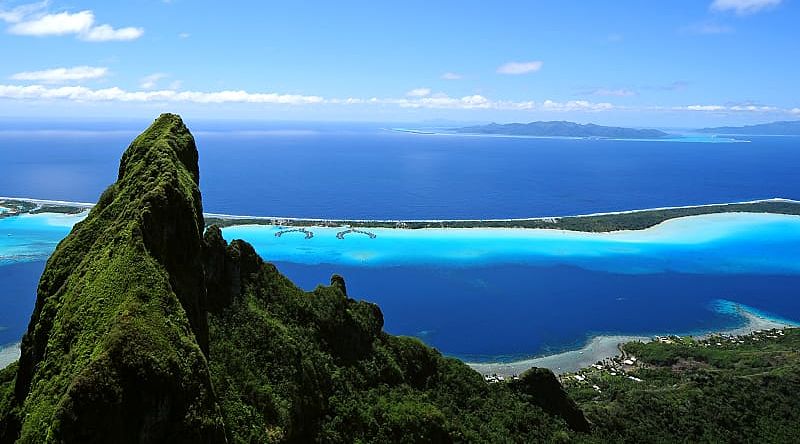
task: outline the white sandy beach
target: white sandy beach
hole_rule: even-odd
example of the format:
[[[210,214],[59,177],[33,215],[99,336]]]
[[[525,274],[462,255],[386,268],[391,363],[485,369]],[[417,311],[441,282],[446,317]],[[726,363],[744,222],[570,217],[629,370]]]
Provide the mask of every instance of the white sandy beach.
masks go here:
[[[494,374],[505,376],[519,375],[526,370],[536,366],[550,369],[557,374],[571,372],[587,367],[605,358],[612,357],[620,354],[618,346],[623,343],[640,340],[649,341],[651,337],[631,336],[623,336],[598,336],[593,338],[582,349],[567,351],[561,353],[506,363],[468,363],[468,365],[480,373],[489,375]]]
[[[582,348],[545,356],[505,363],[466,363],[481,374],[495,374],[505,376],[519,375],[526,370],[535,367],[547,368],[558,374],[573,372],[607,358],[620,355],[619,344],[635,341],[642,341],[646,342],[652,340],[652,336],[640,336],[610,335],[594,337]],[[798,327],[796,323],[765,318],[749,312],[742,310],[741,314],[746,320],[746,324],[739,327],[696,335],[697,338],[706,338],[715,334],[742,335],[748,334],[754,331]],[[0,369],[5,367],[18,359],[20,354],[20,344],[16,343],[0,349]]]
[[[375,219],[303,218],[275,216],[234,215],[230,214],[204,212],[203,216],[231,220],[238,220],[245,219],[271,221],[279,220],[291,225],[291,222],[316,222],[320,225],[313,228],[323,228],[327,222],[380,223],[452,223],[473,222],[477,223],[486,222],[518,222],[541,221],[554,221],[565,217],[574,218],[604,216],[631,214],[655,211],[712,207],[776,202],[800,204],[799,200],[777,197],[734,202],[645,208],[630,210],[588,213],[564,216],[542,216],[522,218],[496,218],[474,219]],[[40,205],[57,205],[72,206],[87,209],[93,207],[93,203],[40,199],[25,197],[12,197],[0,196],[0,202],[7,200],[25,201]],[[500,230],[507,230],[510,228],[496,228]],[[543,230],[539,229],[523,229],[526,230]],[[551,230],[572,232],[567,230]],[[459,230],[450,228],[446,230]],[[642,230],[629,230],[633,231],[644,231]],[[370,228],[368,225],[363,228]]]
[[[304,222],[314,222],[343,221],[359,223],[439,223],[480,222],[506,222],[551,221],[566,217],[573,218],[633,214],[654,211],[700,208],[776,202],[800,204],[800,201],[796,200],[778,197],[760,199],[745,201],[677,206],[655,207],[630,210],[588,213],[563,216],[542,216],[522,218],[495,218],[473,219],[378,219],[302,218],[279,216],[234,215],[221,213],[203,213],[207,217],[215,217],[232,220],[241,219],[268,220],[283,220],[289,222],[297,221]],[[19,200],[29,200],[20,198]]]
[[[649,342],[654,338],[650,336],[635,336],[612,335],[594,337],[581,349],[566,351],[561,353],[506,363],[466,363],[480,373],[486,375],[496,374],[503,376],[519,375],[526,370],[535,367],[547,368],[558,374],[574,372],[604,359],[620,355],[619,345],[629,342],[638,341]],[[741,309],[740,314],[747,320],[744,326],[724,330],[704,333],[695,337],[702,339],[716,334],[737,335],[743,335],[760,330],[778,329],[794,327],[798,327],[798,324],[765,318]]]

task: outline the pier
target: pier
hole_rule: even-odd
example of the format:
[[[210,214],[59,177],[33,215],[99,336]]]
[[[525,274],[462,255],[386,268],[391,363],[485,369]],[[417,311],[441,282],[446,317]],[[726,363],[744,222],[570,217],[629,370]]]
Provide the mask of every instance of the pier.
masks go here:
[[[305,234],[305,239],[310,239],[314,237],[314,236],[313,232],[305,228],[294,228],[290,229],[284,229],[279,231],[275,233],[275,237],[281,237],[283,234],[293,232],[300,232]]]
[[[347,230],[341,231],[336,234],[337,239],[344,239],[345,235],[352,233],[355,233],[367,235],[370,239],[375,239],[377,236],[373,233],[367,231],[356,229],[349,229]]]

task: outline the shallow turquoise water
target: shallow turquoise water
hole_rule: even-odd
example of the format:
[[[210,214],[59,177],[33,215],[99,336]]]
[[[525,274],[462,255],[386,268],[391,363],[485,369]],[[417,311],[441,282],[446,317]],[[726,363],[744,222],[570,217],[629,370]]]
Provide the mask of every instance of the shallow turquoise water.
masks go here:
[[[296,232],[275,236],[279,226],[238,226],[223,229],[226,239],[242,238],[253,244],[258,252],[306,290],[326,282],[332,273],[344,274],[351,297],[374,301],[382,307],[388,332],[416,336],[448,354],[472,360],[514,359],[581,346],[589,337],[600,334],[631,334],[691,333],[732,327],[742,323],[737,306],[767,317],[800,322],[800,216],[738,213],[700,216],[671,220],[647,230],[609,233],[584,233],[548,230],[501,229],[436,229],[414,230],[370,229],[376,238],[353,232],[338,240],[340,229],[311,227],[313,239]],[[0,218],[0,266],[5,292],[0,292],[0,342],[15,342],[22,335],[35,298],[35,274],[60,240],[82,216],[42,214]],[[23,273],[10,270],[26,263],[32,264]]]
[[[587,269],[618,273],[650,273],[667,271],[693,273],[765,273],[800,274],[800,217],[774,214],[728,213],[674,219],[647,230],[609,233],[586,233],[550,230],[510,229],[433,229],[415,230],[369,229],[377,237],[372,239],[363,234],[352,233],[339,240],[335,234],[343,229],[314,227],[309,229],[315,235],[310,239],[297,232],[275,236],[281,227],[251,225],[224,228],[223,233],[227,239],[241,238],[250,241],[261,255],[273,261],[307,264],[336,264],[372,267],[442,265],[466,267],[505,264],[556,265],[572,265]]]
[[[74,224],[83,219],[85,215],[35,214],[24,214],[17,216],[0,218],[0,266],[12,263],[27,262],[46,259],[55,248],[58,243],[68,234]]]

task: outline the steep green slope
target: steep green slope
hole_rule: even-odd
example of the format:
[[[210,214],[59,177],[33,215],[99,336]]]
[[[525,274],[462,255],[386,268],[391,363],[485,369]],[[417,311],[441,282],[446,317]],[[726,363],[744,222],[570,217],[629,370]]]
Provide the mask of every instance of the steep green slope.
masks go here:
[[[223,424],[217,409],[202,347],[207,345],[207,322],[204,314],[205,294],[201,259],[202,210],[198,188],[197,154],[192,137],[177,115],[164,115],[132,143],[121,161],[118,180],[102,196],[96,207],[60,244],[48,262],[40,282],[34,312],[22,343],[22,353],[10,404],[14,410],[3,419],[0,434],[3,441],[10,441],[19,433],[21,442],[94,441],[154,441],[179,438],[206,442],[223,438]]]
[[[593,436],[583,436],[582,442],[688,442],[693,443],[796,442],[800,432],[800,351],[800,330],[792,329],[781,332],[764,332],[740,338],[717,337],[698,342],[689,338],[673,343],[632,343],[625,346],[625,351],[638,357],[639,364],[629,374],[642,380],[636,381],[602,371],[584,371],[586,381],[570,383],[568,392],[577,399],[595,425]],[[592,385],[600,386],[601,392],[592,389]]]
[[[355,439],[378,442],[446,442],[450,441],[501,442],[511,439],[520,443],[547,440],[564,428],[562,424],[543,413],[540,406],[566,418],[574,428],[585,430],[588,426],[578,408],[565,395],[551,371],[549,381],[531,377],[529,385],[486,384],[482,377],[458,360],[445,358],[415,339],[395,337],[382,332],[383,316],[376,305],[348,299],[342,277],[334,276],[330,285],[305,294],[256,255],[251,246],[238,240],[227,246],[214,226],[205,235],[212,253],[207,268],[214,277],[208,288],[221,289],[211,299],[233,302],[210,317],[210,367],[226,424],[235,442],[252,441],[267,437],[271,440],[349,442]]]
[[[549,371],[530,372],[517,383],[487,385],[479,374],[412,339],[394,337],[383,332],[383,317],[377,306],[348,298],[343,278],[334,275],[331,286],[304,293],[256,255],[251,246],[239,240],[227,245],[216,226],[203,233],[197,154],[193,138],[178,116],[165,114],[132,143],[121,161],[118,181],[105,192],[86,220],[76,225],[49,260],[39,286],[35,309],[22,344],[20,363],[0,372],[0,442],[354,442],[541,441],[568,437],[575,430],[588,430],[588,423]]]
[[[91,212],[56,249],[43,273],[20,361],[0,371],[0,444],[52,442],[215,442],[793,442],[800,433],[800,331],[770,332],[746,338],[625,345],[625,350],[640,359],[627,373],[640,381],[599,369],[584,369],[585,381],[572,380],[564,390],[550,370],[532,369],[511,382],[491,384],[458,360],[447,358],[416,340],[383,333],[383,315],[376,305],[348,298],[344,279],[334,274],[329,285],[304,293],[242,241],[226,242],[215,225],[204,231],[196,150],[193,138],[178,116],[165,114],[132,143],[121,160],[118,181],[106,191]]]

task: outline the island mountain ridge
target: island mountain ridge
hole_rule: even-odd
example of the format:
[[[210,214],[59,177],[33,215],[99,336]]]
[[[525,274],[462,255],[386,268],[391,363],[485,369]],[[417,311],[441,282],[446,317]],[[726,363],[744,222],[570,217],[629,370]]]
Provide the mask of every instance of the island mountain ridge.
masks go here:
[[[515,123],[501,124],[493,123],[486,125],[469,126],[455,129],[456,133],[476,134],[515,135],[537,137],[569,137],[592,138],[633,139],[659,139],[669,137],[668,133],[654,129],[639,129],[604,126],[592,124],[582,124],[565,121],[538,121],[527,123]]]
[[[21,346],[21,360],[0,372],[0,442],[275,442],[430,441],[498,441],[512,434],[527,441],[542,441],[572,429],[588,432],[589,423],[549,370],[528,371],[515,385],[487,385],[482,376],[458,360],[447,358],[415,339],[391,336],[383,331],[383,315],[376,305],[348,298],[343,277],[333,276],[330,285],[306,294],[258,256],[246,241],[225,242],[218,227],[204,228],[199,181],[198,156],[193,137],[178,116],[165,113],[134,141],[122,157],[117,182],[106,190],[85,220],[77,224],[49,259],[39,285],[35,308]],[[496,406],[503,406],[504,416],[496,415]]]
[[[760,331],[746,336],[714,335],[707,339],[670,337],[647,343],[636,342],[619,346],[624,356],[557,378],[550,370],[533,368],[512,379],[485,378],[457,359],[448,358],[414,338],[394,336],[383,331],[384,317],[378,305],[350,297],[344,277],[334,274],[327,285],[306,293],[259,256],[248,242],[224,239],[220,227],[204,222],[197,148],[190,132],[178,115],[163,114],[131,144],[120,162],[118,178],[52,254],[39,281],[35,307],[22,343],[20,360],[0,371],[0,443],[299,442],[590,442],[794,442],[800,433],[800,329]],[[788,212],[790,202],[766,202]],[[614,225],[600,215],[599,228]],[[636,214],[631,224],[649,224]],[[534,285],[530,294],[547,290]],[[403,286],[402,280],[385,284]]]

